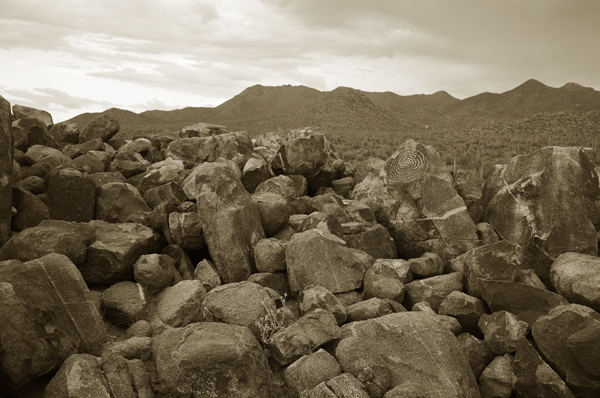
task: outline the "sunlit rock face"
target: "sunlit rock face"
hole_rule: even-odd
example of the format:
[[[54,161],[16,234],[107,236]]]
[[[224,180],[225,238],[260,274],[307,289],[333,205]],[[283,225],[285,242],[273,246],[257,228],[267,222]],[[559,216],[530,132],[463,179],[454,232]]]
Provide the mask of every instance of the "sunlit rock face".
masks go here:
[[[514,157],[504,168],[498,170],[485,184],[483,192],[484,221],[494,226],[503,239],[520,245],[524,250],[524,264],[535,270],[538,276],[548,285],[550,268],[554,260],[561,254],[567,252],[575,252],[597,255],[597,236],[594,224],[600,222],[598,177],[591,162],[582,149],[574,147],[547,147],[526,155]]]
[[[354,189],[350,198],[366,203],[373,211],[378,221],[387,228],[395,242],[399,256],[406,258],[416,258],[427,252],[433,252],[448,260],[477,246],[477,239],[476,227],[467,210],[466,205],[453,186],[452,177],[446,168],[442,159],[433,147],[420,144],[413,140],[408,140],[389,158],[383,167],[373,167]]]

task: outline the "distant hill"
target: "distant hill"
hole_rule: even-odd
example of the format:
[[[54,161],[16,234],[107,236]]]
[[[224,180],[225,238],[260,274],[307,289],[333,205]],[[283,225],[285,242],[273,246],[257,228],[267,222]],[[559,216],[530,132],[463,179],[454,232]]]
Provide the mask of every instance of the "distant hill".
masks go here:
[[[101,113],[87,113],[70,119],[81,127],[102,113],[119,120],[124,135],[137,131],[176,131],[185,126],[200,122],[226,125],[232,130],[247,130],[252,136],[271,131],[285,131],[295,128],[313,125],[319,126],[325,131],[334,131],[341,134],[345,131],[357,132],[400,131],[407,133],[425,130],[432,131],[449,131],[469,129],[488,124],[495,120],[512,120],[531,117],[541,113],[569,112],[582,113],[600,110],[600,92],[574,83],[568,83],[559,88],[552,88],[532,79],[511,90],[499,94],[486,92],[461,100],[453,97],[445,91],[439,91],[433,94],[403,96],[390,92],[367,92],[347,87],[339,87],[331,91],[324,92],[304,86],[268,86],[254,85],[215,108],[193,107],[169,111],[152,110],[137,114],[129,111],[113,108]]]

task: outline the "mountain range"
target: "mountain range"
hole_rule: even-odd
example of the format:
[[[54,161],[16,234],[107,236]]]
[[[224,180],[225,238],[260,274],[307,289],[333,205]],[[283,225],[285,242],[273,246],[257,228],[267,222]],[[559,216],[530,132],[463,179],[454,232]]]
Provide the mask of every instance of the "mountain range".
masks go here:
[[[550,87],[532,78],[512,90],[501,93],[486,92],[460,100],[443,91],[430,94],[403,96],[390,92],[367,92],[347,87],[339,87],[331,91],[321,91],[303,86],[270,86],[254,85],[215,108],[193,107],[169,111],[154,110],[136,113],[116,108],[112,108],[100,113],[85,113],[68,120],[82,126],[103,113],[120,121],[122,132],[174,130],[199,122],[227,125],[231,131],[247,130],[252,136],[271,131],[283,131],[306,126],[319,126],[324,131],[406,131],[428,129],[441,131],[458,128],[470,128],[491,120],[512,120],[531,117],[540,113],[572,112],[581,113],[600,110],[600,91],[574,83],[568,83],[559,88]]]

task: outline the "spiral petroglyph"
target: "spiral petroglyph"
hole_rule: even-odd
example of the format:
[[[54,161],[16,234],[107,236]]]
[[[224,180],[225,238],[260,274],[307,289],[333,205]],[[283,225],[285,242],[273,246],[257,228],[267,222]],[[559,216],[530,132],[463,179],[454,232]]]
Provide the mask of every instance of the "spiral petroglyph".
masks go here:
[[[425,172],[427,168],[427,161],[424,154],[422,152],[411,150],[404,150],[399,152],[388,161],[385,167],[388,180],[393,183],[406,183],[414,181],[420,178]]]

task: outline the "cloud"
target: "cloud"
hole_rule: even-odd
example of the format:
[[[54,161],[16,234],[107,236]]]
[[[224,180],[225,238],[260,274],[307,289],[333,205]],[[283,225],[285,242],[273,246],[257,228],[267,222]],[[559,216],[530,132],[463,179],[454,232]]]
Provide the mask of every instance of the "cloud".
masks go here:
[[[32,90],[20,89],[10,89],[4,88],[4,92],[9,96],[16,99],[21,105],[32,106],[34,104],[42,109],[58,106],[63,108],[76,109],[80,109],[91,106],[99,106],[104,107],[113,105],[107,101],[100,101],[81,97],[73,96],[63,91],[48,87],[36,88]]]

